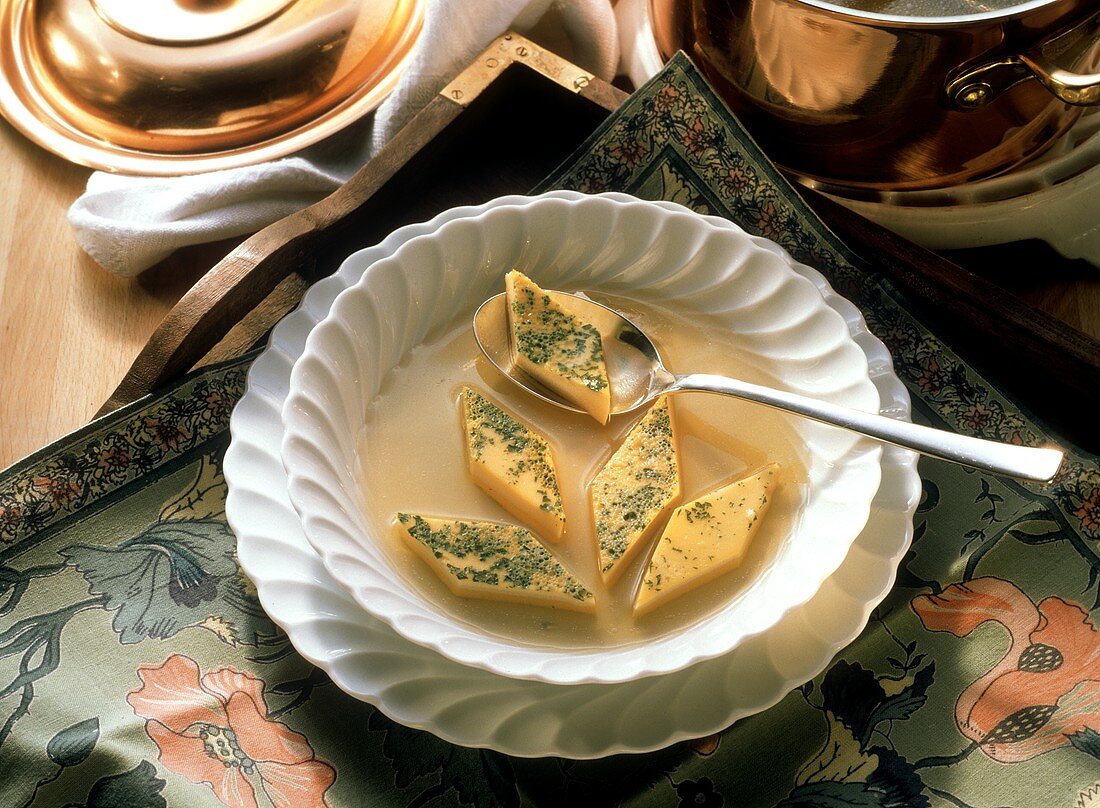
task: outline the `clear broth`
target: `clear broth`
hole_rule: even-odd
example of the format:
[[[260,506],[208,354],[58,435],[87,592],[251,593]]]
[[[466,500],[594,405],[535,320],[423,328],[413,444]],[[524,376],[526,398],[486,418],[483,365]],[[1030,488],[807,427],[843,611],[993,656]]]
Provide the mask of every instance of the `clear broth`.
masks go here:
[[[740,567],[637,620],[630,607],[648,553],[642,553],[613,588],[605,587],[598,572],[594,534],[586,492],[587,483],[641,414],[618,416],[602,428],[589,417],[559,409],[522,392],[480,356],[468,321],[435,341],[418,346],[384,380],[381,393],[369,406],[359,448],[361,486],[368,523],[392,567],[408,584],[453,617],[513,641],[545,647],[575,648],[624,645],[678,632],[718,610],[745,591],[773,559],[799,517],[806,494],[806,473],[801,441],[789,416],[733,399],[701,394],[676,396],[672,402],[680,439],[684,503],[770,461],[781,463],[780,484],[770,510]],[[547,545],[579,580],[597,594],[596,615],[458,597],[402,542],[392,520],[398,510],[429,515],[516,523],[516,519],[476,486],[468,476],[457,399],[462,385],[470,385],[488,394],[548,436],[555,457],[568,524],[562,542]],[[740,359],[736,337],[694,315],[690,321],[674,311],[624,300],[601,298],[630,316],[652,338],[671,368],[721,373],[765,384],[774,381],[765,373]]]

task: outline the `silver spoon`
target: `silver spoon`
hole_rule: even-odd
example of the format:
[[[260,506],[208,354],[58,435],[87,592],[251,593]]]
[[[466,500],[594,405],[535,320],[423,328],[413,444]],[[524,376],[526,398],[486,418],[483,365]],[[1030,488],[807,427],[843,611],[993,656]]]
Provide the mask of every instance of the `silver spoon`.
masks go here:
[[[1055,475],[1062,462],[1064,453],[1054,448],[1031,448],[970,437],[864,412],[804,396],[713,374],[674,374],[666,369],[652,341],[636,326],[613,309],[582,296],[571,295],[579,317],[595,326],[601,334],[611,387],[611,415],[625,413],[638,408],[662,394],[692,391],[717,393],[759,403],[826,423],[930,456],[996,473],[1036,481],[1047,481]],[[503,292],[485,301],[473,316],[474,335],[483,354],[507,377],[533,395],[552,404],[578,413],[583,411],[514,367],[505,299]]]

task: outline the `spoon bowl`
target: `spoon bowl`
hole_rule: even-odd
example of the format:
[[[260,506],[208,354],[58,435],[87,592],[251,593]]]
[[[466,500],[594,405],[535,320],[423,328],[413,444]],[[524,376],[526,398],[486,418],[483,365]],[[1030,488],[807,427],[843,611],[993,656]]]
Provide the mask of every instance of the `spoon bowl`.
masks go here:
[[[713,374],[674,374],[665,367],[654,344],[639,327],[613,309],[582,295],[555,291],[554,295],[570,297],[577,317],[595,327],[601,336],[611,393],[611,416],[628,413],[664,394],[693,391],[722,394],[762,404],[845,429],[929,456],[996,473],[1039,482],[1054,478],[1065,456],[1062,451],[1052,447],[1027,447],[976,438],[868,413],[804,396]],[[481,351],[502,374],[531,394],[551,404],[579,413],[585,412],[516,367],[510,337],[504,292],[488,299],[474,312],[473,333]]]
[[[642,330],[618,312],[581,294],[570,295],[582,320],[593,325],[601,335],[611,394],[610,415],[614,416],[638,409],[675,381],[675,377],[666,370],[655,346]],[[558,407],[584,414],[585,411],[528,375],[515,364],[509,335],[506,295],[501,293],[483,302],[474,315],[474,335],[481,351],[498,370],[535,396]]]

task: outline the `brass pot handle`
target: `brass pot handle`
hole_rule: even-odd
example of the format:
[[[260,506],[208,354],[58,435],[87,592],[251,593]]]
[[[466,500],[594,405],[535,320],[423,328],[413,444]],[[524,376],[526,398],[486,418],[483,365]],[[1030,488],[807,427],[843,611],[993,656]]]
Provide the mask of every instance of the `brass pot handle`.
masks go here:
[[[1074,61],[1084,58],[1100,38],[1100,14],[1094,14],[1076,26],[1053,37],[1025,52],[1001,58],[964,69],[950,78],[946,86],[947,95],[950,103],[960,109],[969,110],[981,108],[1021,82],[1036,79],[1060,100],[1075,106],[1100,106],[1100,73],[1078,73],[1058,66],[1067,56]]]

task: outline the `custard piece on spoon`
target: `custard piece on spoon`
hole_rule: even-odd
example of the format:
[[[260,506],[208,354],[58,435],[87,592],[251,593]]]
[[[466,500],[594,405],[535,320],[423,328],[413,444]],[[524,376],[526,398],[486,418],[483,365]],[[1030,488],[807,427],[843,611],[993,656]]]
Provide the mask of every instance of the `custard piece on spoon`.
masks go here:
[[[507,311],[514,363],[519,370],[585,411],[602,424],[609,420],[611,405],[610,387],[600,331],[577,315],[572,296],[544,290],[520,272],[513,270],[505,276]]]

